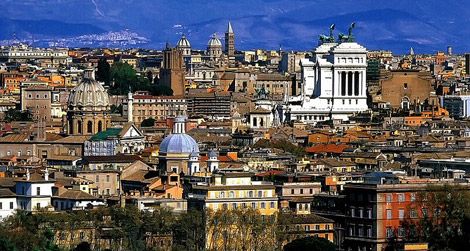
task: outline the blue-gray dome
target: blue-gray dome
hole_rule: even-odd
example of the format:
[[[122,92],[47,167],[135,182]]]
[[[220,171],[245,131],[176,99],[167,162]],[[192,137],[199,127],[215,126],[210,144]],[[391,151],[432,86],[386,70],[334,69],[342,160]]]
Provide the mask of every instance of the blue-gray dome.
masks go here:
[[[185,133],[185,126],[186,118],[183,116],[179,116],[175,118],[173,129],[173,133],[164,138],[160,146],[159,152],[164,154],[173,153],[177,154],[180,153],[191,154],[195,152],[199,154],[199,150],[197,142],[190,136]]]
[[[192,137],[188,135],[183,133],[184,134],[177,133],[179,134],[171,134],[166,137],[162,142],[160,145],[159,153],[185,153],[190,154],[194,152],[199,152],[198,144],[197,143]]]

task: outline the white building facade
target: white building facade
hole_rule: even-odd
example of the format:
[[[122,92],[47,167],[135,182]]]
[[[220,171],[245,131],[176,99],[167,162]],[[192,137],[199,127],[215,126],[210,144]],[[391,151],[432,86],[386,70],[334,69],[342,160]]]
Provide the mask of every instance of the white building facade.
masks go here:
[[[16,181],[16,192],[18,208],[23,210],[30,211],[36,211],[42,208],[46,208],[47,209],[51,208],[52,191],[55,181],[48,178],[48,173],[47,170],[43,177],[37,174],[30,176],[28,171],[26,178],[23,178]]]
[[[333,119],[347,120],[350,115],[367,110],[367,88],[366,83],[367,51],[364,47],[353,41],[335,42],[328,41],[317,47],[313,53],[313,57],[300,60],[303,84],[300,95],[291,97],[284,108],[286,121],[292,121],[296,120],[312,124],[322,121]]]

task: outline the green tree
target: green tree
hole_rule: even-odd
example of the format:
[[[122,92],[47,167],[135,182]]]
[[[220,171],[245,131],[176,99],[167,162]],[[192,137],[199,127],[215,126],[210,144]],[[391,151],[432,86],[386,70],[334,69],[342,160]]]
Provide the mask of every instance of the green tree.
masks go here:
[[[306,238],[297,239],[289,243],[284,246],[284,251],[296,251],[300,250],[319,251],[335,251],[336,249],[335,245],[331,242],[326,239],[322,238],[314,237],[304,237]]]
[[[18,121],[32,121],[32,114],[28,110],[24,111],[22,111],[18,109],[10,109],[6,111],[5,114],[4,120],[7,122]]]
[[[120,62],[115,62],[111,68],[111,78],[114,82],[114,85],[110,89],[111,94],[127,94],[131,87],[133,91],[138,89],[134,88],[139,84],[137,83],[138,79],[135,70],[129,64]]]
[[[169,86],[160,84],[155,84],[157,85],[152,85],[150,88],[150,93],[151,91],[152,95],[163,96],[171,96],[173,95],[173,91]]]
[[[153,127],[155,124],[155,119],[153,118],[148,118],[144,119],[141,123],[141,127]]]
[[[1,234],[0,237],[0,250],[9,251],[15,251],[17,250],[15,246],[5,235]]]
[[[102,57],[98,62],[97,70],[96,75],[96,80],[99,81],[103,82],[107,85],[109,85],[111,81],[111,69],[110,65],[107,61],[106,58]]]
[[[429,186],[425,191],[418,194],[416,206],[412,209],[421,211],[422,217],[417,224],[410,220],[402,225],[408,226],[408,232],[414,233],[408,237],[413,241],[423,241],[428,242],[431,248],[435,250],[466,250],[470,245],[470,228],[468,224],[470,223],[470,192],[467,186],[445,184],[441,185]]]

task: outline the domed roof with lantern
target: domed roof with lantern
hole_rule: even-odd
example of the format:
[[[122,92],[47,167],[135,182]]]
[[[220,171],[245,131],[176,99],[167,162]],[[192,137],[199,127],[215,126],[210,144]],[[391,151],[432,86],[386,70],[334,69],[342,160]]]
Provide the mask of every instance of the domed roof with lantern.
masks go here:
[[[96,81],[94,77],[94,73],[93,69],[86,69],[85,72],[84,77],[82,81],[79,85],[72,89],[68,98],[68,104],[69,110],[94,111],[105,111],[110,109],[109,97],[107,92],[104,87],[100,83]]]
[[[170,153],[171,154],[194,154],[199,153],[199,148],[197,143],[192,137],[185,133],[185,123],[186,117],[180,116],[175,119],[175,122],[172,134],[171,134],[164,138],[160,146],[159,152],[166,154]]]
[[[208,47],[222,47],[222,42],[221,44],[220,38],[219,40],[216,33],[214,33],[211,38],[208,42]]]
[[[179,48],[187,48],[191,47],[189,40],[188,40],[184,34],[183,34],[179,41],[178,42],[176,47]]]

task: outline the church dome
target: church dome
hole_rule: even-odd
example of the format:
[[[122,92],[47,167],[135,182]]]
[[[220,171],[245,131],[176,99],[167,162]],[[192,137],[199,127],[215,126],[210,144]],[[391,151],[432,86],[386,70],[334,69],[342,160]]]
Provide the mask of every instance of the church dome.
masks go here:
[[[188,154],[199,153],[199,148],[197,143],[192,137],[185,133],[185,117],[177,117],[175,120],[175,124],[173,129],[173,133],[164,138],[160,146],[159,152],[167,154],[169,153],[173,153],[177,154],[181,153]]]
[[[94,79],[94,75],[93,70],[85,70],[84,80],[77,86],[71,90],[68,100],[68,104],[69,110],[96,111],[104,111],[109,110],[109,97],[107,92],[103,86],[98,82]]]
[[[208,42],[208,47],[221,47],[222,45],[222,44],[220,40],[221,39],[218,39],[216,34],[214,33],[211,38]]]
[[[179,48],[186,48],[191,47],[189,40],[187,39],[185,35],[182,35],[181,39],[178,42],[176,47]]]

